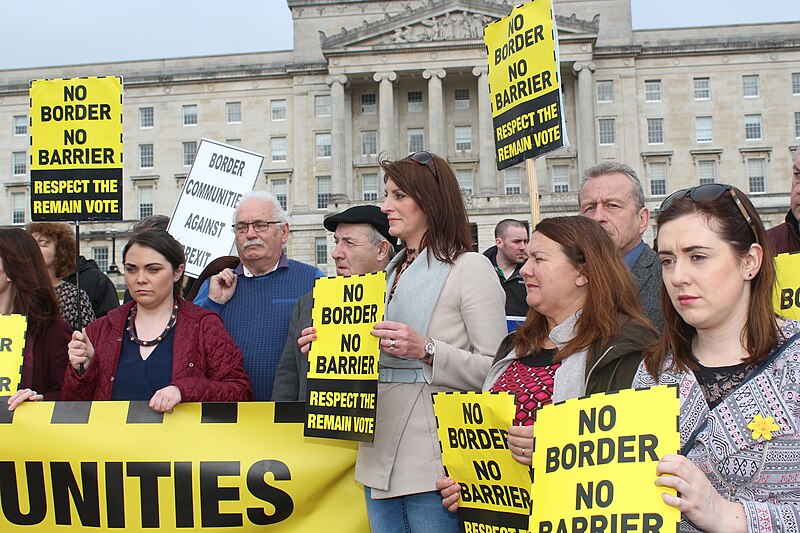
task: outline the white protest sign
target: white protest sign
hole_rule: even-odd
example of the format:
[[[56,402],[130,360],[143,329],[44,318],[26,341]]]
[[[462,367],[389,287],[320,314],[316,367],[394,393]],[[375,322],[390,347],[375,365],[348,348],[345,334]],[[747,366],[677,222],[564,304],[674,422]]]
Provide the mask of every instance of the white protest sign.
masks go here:
[[[253,189],[265,156],[208,139],[201,139],[195,158],[172,216],[168,230],[185,248],[187,275],[198,277],[208,263],[219,256],[229,255],[234,239],[234,234],[231,227],[233,214],[243,195]]]

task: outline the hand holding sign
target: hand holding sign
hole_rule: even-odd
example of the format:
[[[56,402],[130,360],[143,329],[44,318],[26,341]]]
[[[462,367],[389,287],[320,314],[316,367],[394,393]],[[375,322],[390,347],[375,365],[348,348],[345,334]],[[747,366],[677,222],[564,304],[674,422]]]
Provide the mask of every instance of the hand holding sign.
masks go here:
[[[509,449],[511,450],[512,456],[516,461],[526,466],[530,466],[532,461],[533,441],[533,425],[528,426],[512,426],[509,428],[508,439]]]
[[[300,351],[305,354],[308,354],[312,342],[317,339],[316,332],[316,328],[312,327],[308,327],[301,331],[301,337],[298,338],[297,341],[300,347]]]
[[[83,364],[83,370],[87,369],[94,355],[94,349],[92,344],[84,329],[81,333],[77,331],[73,332],[72,338],[68,346],[68,353],[71,366],[78,372]]]
[[[40,401],[44,399],[43,395],[30,389],[26,388],[18,391],[8,399],[8,410],[12,411],[23,402],[28,401]]]
[[[461,486],[451,478],[447,477],[443,477],[436,481],[435,485],[437,490],[439,490],[442,497],[442,504],[450,512],[456,512],[459,506],[460,492]]]
[[[421,359],[425,354],[426,337],[416,331],[407,325],[402,323],[389,321],[377,322],[371,333],[374,336],[380,338],[380,346],[383,351],[392,355],[409,359]]]

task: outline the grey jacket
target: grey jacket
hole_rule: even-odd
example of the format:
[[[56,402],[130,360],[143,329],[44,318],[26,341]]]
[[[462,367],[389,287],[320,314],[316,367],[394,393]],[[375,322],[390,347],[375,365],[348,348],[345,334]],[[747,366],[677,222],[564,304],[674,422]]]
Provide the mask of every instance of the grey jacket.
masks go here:
[[[662,282],[661,269],[657,255],[649,245],[645,244],[643,251],[632,267],[631,272],[635,283],[639,289],[640,299],[644,313],[648,317],[659,332],[663,332],[664,326],[664,320],[660,294],[660,287]]]
[[[307,392],[308,356],[300,351],[300,347],[297,342],[302,330],[312,325],[312,312],[313,302],[312,291],[300,296],[296,302],[288,329],[286,341],[276,371],[272,392],[272,401],[305,401]]]

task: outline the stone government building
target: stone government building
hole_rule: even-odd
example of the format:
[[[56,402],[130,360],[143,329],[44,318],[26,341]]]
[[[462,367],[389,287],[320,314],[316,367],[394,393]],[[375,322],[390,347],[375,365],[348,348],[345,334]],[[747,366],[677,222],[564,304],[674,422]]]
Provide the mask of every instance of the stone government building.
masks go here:
[[[291,213],[290,257],[327,268],[332,240],[321,225],[324,215],[358,203],[381,201],[384,192],[377,155],[399,158],[414,150],[428,149],[449,159],[461,182],[479,251],[493,244],[493,225],[506,216],[531,220],[525,165],[500,172],[496,170],[482,26],[509,14],[514,4],[508,0],[288,0],[294,23],[294,50],[0,71],[0,174],[2,181],[0,225],[23,224],[30,220],[29,176],[28,83],[31,79],[121,74],[124,81],[124,222],[83,224],[81,250],[105,267],[121,262],[120,251],[135,221],[154,213],[171,214],[201,137],[222,141],[267,155],[256,188],[275,192]],[[788,207],[793,150],[800,141],[800,22],[633,31],[629,0],[555,0],[568,147],[536,159],[542,217],[576,213],[580,172],[606,158],[627,161],[641,174],[649,208],[654,211],[669,191],[711,181],[732,182],[751,196],[768,226],[781,221]]]

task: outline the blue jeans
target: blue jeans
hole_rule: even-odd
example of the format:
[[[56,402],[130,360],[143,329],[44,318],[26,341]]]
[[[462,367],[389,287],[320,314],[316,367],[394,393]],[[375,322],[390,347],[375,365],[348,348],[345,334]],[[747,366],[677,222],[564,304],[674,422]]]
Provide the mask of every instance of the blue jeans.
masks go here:
[[[456,513],[452,513],[443,507],[441,495],[436,491],[384,499],[372,499],[370,495],[371,488],[365,487],[366,504],[372,533],[427,533],[431,532],[442,533],[459,533],[458,519]]]

